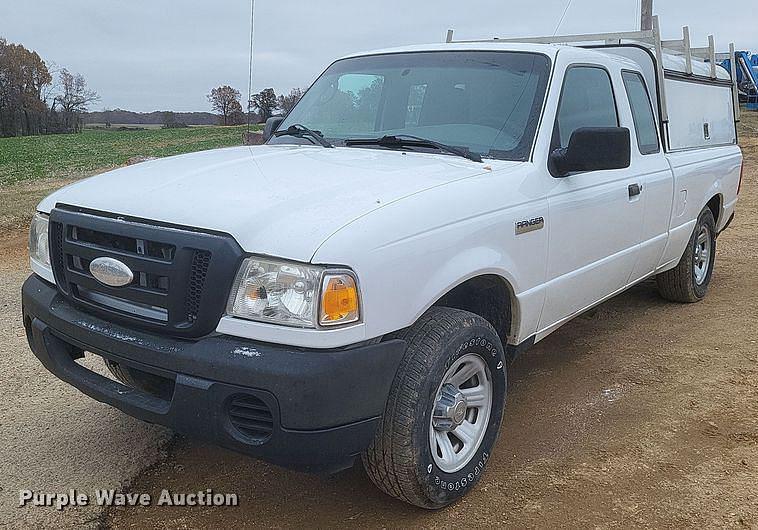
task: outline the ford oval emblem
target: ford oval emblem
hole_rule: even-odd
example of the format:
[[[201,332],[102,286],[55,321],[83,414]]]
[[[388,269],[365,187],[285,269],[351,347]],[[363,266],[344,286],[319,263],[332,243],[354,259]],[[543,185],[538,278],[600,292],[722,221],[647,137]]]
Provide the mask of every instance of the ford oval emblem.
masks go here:
[[[115,259],[107,257],[103,257],[93,260],[90,264],[89,268],[91,275],[102,284],[113,287],[122,287],[128,285],[133,281],[134,277],[133,271],[123,263]]]

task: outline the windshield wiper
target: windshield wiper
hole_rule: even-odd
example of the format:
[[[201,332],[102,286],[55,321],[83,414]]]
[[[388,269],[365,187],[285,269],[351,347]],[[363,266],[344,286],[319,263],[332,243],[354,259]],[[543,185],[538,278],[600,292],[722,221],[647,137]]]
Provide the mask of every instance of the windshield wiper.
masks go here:
[[[433,148],[471,160],[475,162],[482,162],[481,156],[466,149],[455,147],[417,136],[401,134],[403,135],[387,135],[380,138],[356,139],[348,139],[344,141],[345,146],[376,145],[389,148],[396,147],[424,147]]]
[[[326,148],[334,148],[333,144],[326,140],[321,132],[312,130],[301,124],[294,124],[285,130],[275,132],[273,136],[277,137],[286,136],[291,136],[300,138],[305,137],[309,137],[313,139],[322,146]]]

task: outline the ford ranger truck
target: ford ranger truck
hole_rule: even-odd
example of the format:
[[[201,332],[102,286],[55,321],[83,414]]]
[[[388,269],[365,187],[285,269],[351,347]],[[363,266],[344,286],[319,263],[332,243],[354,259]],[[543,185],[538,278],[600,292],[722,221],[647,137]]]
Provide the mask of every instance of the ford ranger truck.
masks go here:
[[[321,473],[346,469],[360,457],[372,481],[387,494],[424,508],[443,508],[475,487],[493,454],[506,402],[508,361],[581,313],[648,278],[655,278],[662,297],[689,304],[705,298],[712,277],[718,235],[734,217],[743,160],[737,142],[731,78],[721,67],[665,56],[662,70],[648,48],[622,45],[597,48],[494,42],[418,46],[349,56],[331,64],[288,115],[268,121],[263,146],[229,148],[150,161],[85,179],[52,194],[40,203],[29,234],[32,274],[23,287],[23,318],[32,351],[50,372],[90,396],[136,417],[281,466]],[[102,358],[113,377],[104,377],[79,363],[86,353]]]

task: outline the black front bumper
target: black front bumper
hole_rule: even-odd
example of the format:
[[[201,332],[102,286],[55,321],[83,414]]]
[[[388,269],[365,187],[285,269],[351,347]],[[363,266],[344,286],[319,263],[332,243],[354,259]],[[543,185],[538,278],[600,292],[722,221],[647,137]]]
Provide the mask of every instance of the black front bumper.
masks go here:
[[[370,443],[385,405],[389,390],[406,345],[398,340],[341,350],[307,350],[261,343],[219,335],[193,341],[158,336],[116,325],[81,311],[61,297],[55,287],[33,275],[23,285],[23,316],[29,342],[34,353],[50,372],[95,399],[116,407],[130,415],[286,467],[316,472],[333,472],[350,466],[354,460]],[[123,365],[171,382],[171,395],[155,395],[129,387],[91,371],[77,362],[84,350]],[[272,427],[265,439],[253,439],[240,431],[230,419],[230,407],[240,399],[262,402],[270,412]]]

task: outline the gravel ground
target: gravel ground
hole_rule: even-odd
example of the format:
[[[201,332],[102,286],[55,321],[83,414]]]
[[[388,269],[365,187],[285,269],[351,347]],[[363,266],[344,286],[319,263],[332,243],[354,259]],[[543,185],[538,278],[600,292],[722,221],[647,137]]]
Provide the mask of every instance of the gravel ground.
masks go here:
[[[340,526],[383,527],[417,526],[596,527],[758,527],[758,276],[755,265],[758,246],[758,140],[744,139],[748,164],[737,220],[720,239],[716,269],[709,297],[698,305],[667,304],[657,296],[652,282],[646,282],[572,322],[525,354],[512,368],[509,402],[499,443],[481,483],[470,496],[443,512],[423,512],[395,501],[375,490],[359,467],[327,479],[290,472],[187,439],[181,439],[164,459],[167,431],[141,423],[79,394],[48,374],[28,351],[20,323],[19,290],[26,273],[23,235],[0,236],[0,330],[5,338],[0,346],[3,380],[0,411],[0,499],[0,520],[14,526],[71,526],[86,523],[116,528]],[[207,489],[240,494],[239,508],[117,508],[104,514],[93,508],[64,510],[16,507],[19,488],[57,492],[74,487],[86,492],[127,483],[132,491],[156,493],[165,487],[181,493]]]
[[[28,489],[46,492],[65,492],[72,488],[87,492],[102,488],[119,488],[147,466],[157,461],[163,454],[171,433],[165,429],[143,423],[86,397],[48,373],[28,348],[21,320],[20,289],[28,274],[25,234],[11,233],[0,236],[0,334],[0,371],[3,375],[0,391],[0,527],[6,524],[13,527],[98,527],[102,514],[96,507],[75,508],[58,512],[50,508],[18,507],[19,490]]]

